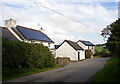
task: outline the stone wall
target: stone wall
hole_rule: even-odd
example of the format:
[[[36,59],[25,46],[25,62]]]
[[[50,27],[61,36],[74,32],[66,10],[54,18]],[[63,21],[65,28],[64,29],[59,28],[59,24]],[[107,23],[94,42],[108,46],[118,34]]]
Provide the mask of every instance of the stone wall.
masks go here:
[[[56,59],[56,63],[61,66],[64,66],[70,63],[70,61],[71,63],[70,58],[63,58],[57,57]]]

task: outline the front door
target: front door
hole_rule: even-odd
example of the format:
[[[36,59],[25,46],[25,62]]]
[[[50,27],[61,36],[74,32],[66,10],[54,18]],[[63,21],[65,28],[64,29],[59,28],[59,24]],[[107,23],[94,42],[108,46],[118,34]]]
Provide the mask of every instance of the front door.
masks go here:
[[[80,52],[78,52],[78,60],[80,60]]]

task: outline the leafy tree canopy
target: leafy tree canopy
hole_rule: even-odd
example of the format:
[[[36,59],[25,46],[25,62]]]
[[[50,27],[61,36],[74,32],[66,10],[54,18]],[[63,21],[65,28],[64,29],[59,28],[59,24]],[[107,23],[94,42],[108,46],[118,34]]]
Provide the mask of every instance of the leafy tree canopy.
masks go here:
[[[111,53],[114,54],[118,52],[116,51],[120,51],[117,49],[120,49],[118,46],[120,46],[120,18],[116,20],[116,21],[109,25],[105,28],[102,30],[102,34],[101,34],[104,38],[108,38],[106,45],[106,46]]]

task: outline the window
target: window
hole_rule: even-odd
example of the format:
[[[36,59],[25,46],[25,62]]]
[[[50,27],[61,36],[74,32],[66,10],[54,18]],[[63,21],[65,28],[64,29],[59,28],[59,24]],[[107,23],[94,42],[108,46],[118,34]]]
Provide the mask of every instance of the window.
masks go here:
[[[48,43],[48,47],[50,47],[50,43]]]

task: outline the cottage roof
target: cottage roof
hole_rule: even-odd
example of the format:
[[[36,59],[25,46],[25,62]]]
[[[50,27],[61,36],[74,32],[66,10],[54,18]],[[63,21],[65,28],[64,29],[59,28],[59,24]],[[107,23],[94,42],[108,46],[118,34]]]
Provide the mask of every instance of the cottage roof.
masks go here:
[[[9,28],[1,27],[0,28],[0,32],[2,32],[2,38],[5,39],[6,38],[10,40],[19,40],[7,29]]]
[[[78,42],[74,42],[69,40],[65,40],[58,48],[65,42],[66,42],[76,50],[85,50],[76,43]]]
[[[57,49],[58,49],[60,45],[54,45],[54,48]]]
[[[47,42],[54,43],[47,35],[40,31],[28,28],[20,26],[15,27],[17,28],[12,28],[22,39],[35,40],[39,41],[43,41]]]
[[[76,50],[85,50],[76,43],[78,42],[75,42],[68,40],[64,40],[69,44]]]
[[[81,40],[77,41],[79,42],[80,41],[81,42],[87,46],[96,46],[94,44],[89,41]]]

